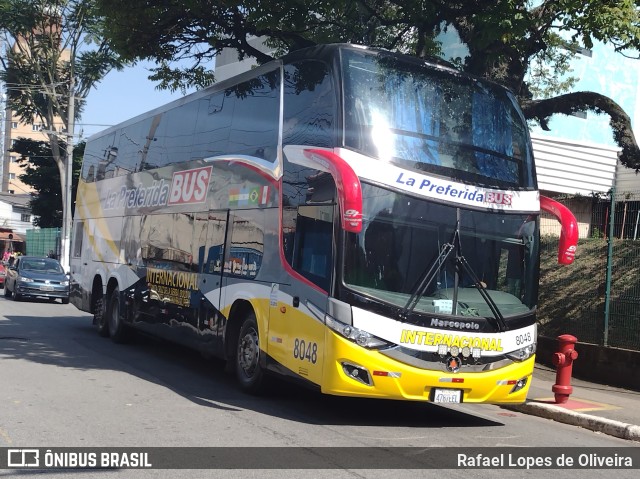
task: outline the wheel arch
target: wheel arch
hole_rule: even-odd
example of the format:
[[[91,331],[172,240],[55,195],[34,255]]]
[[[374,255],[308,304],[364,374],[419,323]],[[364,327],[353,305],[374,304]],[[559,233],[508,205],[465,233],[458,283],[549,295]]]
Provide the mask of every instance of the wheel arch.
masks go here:
[[[115,289],[121,290],[118,279],[115,277],[111,277],[108,282],[107,285],[106,293],[106,297],[109,298]]]
[[[232,305],[229,312],[225,329],[224,340],[224,355],[227,360],[235,358],[236,351],[236,347],[243,319],[250,313],[254,313],[258,325],[261,344],[265,334],[264,322],[260,316],[258,308],[254,307],[250,300],[246,299],[236,299]]]

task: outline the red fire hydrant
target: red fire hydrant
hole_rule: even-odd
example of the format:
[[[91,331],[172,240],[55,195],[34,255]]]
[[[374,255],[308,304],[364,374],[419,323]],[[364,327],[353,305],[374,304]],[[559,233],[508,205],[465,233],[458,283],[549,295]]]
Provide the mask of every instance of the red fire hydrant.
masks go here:
[[[573,361],[577,359],[578,353],[574,348],[578,338],[568,334],[558,336],[559,346],[559,351],[554,354],[552,360],[557,369],[556,382],[551,388],[555,395],[555,402],[559,404],[566,403],[573,389],[570,384],[571,380]]]

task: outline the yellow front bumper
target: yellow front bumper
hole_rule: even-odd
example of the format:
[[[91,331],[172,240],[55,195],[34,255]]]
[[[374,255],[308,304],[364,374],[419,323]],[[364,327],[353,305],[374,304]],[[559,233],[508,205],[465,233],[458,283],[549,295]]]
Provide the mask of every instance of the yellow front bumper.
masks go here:
[[[462,390],[462,402],[475,403],[521,403],[525,401],[530,384],[535,360],[535,355],[523,362],[512,364],[496,370],[470,373],[450,373],[443,371],[426,370],[400,362],[375,351],[365,349],[327,330],[327,336],[322,385],[322,392],[335,395],[428,401],[433,388],[448,388]],[[342,367],[344,362],[368,370],[372,385],[367,385],[347,375]],[[513,381],[527,378],[527,385],[516,392],[511,393],[514,387]],[[450,382],[455,378],[457,382]]]

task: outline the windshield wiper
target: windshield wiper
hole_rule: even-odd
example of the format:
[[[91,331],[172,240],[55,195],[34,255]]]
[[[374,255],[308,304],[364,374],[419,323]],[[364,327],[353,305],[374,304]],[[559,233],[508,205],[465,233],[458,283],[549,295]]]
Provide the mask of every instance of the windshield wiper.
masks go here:
[[[493,313],[496,321],[496,326],[499,331],[506,331],[507,327],[504,318],[497,305],[488,292],[486,287],[477,276],[469,264],[464,256],[458,256],[456,259],[456,263],[461,265],[465,271],[471,278],[476,288]],[[454,291],[454,304],[456,304],[457,286]]]
[[[457,300],[459,288],[460,266],[471,277],[477,290],[492,312],[495,320],[495,325],[498,331],[506,331],[507,327],[503,316],[494,300],[489,294],[486,288],[477,276],[463,255],[459,228],[460,220],[458,220],[450,242],[443,245],[438,256],[435,260],[425,271],[420,277],[417,285],[406,304],[400,313],[400,317],[404,318],[415,309],[416,305],[449,257],[454,250],[456,251],[455,264],[454,287],[452,303],[452,314],[457,315]]]
[[[459,221],[458,219],[449,243],[445,243],[441,248],[439,255],[435,260],[421,275],[414,290],[406,304],[400,313],[400,317],[407,319],[407,315],[415,309],[416,305],[438,273],[452,252],[455,248],[454,244],[459,243]]]
[[[431,265],[430,267],[425,270],[412,294],[401,312],[401,316],[406,318],[407,314],[413,311],[417,303],[436,276],[455,247],[452,243],[445,243],[442,247],[439,255]]]

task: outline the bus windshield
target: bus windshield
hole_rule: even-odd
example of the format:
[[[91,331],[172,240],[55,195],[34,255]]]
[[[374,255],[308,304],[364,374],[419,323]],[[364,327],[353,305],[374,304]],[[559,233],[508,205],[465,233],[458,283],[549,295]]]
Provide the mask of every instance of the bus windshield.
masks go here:
[[[526,125],[513,96],[503,88],[455,73],[450,70],[402,60],[395,57],[345,49],[342,54],[344,75],[345,145],[371,157],[391,162],[403,167],[443,175],[457,180],[506,188],[534,188],[534,172]]]
[[[480,211],[434,203],[363,183],[363,227],[361,233],[346,233],[343,272],[344,285],[355,291],[401,308],[407,308],[412,296],[417,296],[411,310],[420,313],[508,318],[528,313],[535,307],[537,293],[536,284],[537,254],[536,248],[538,228],[535,216]]]

